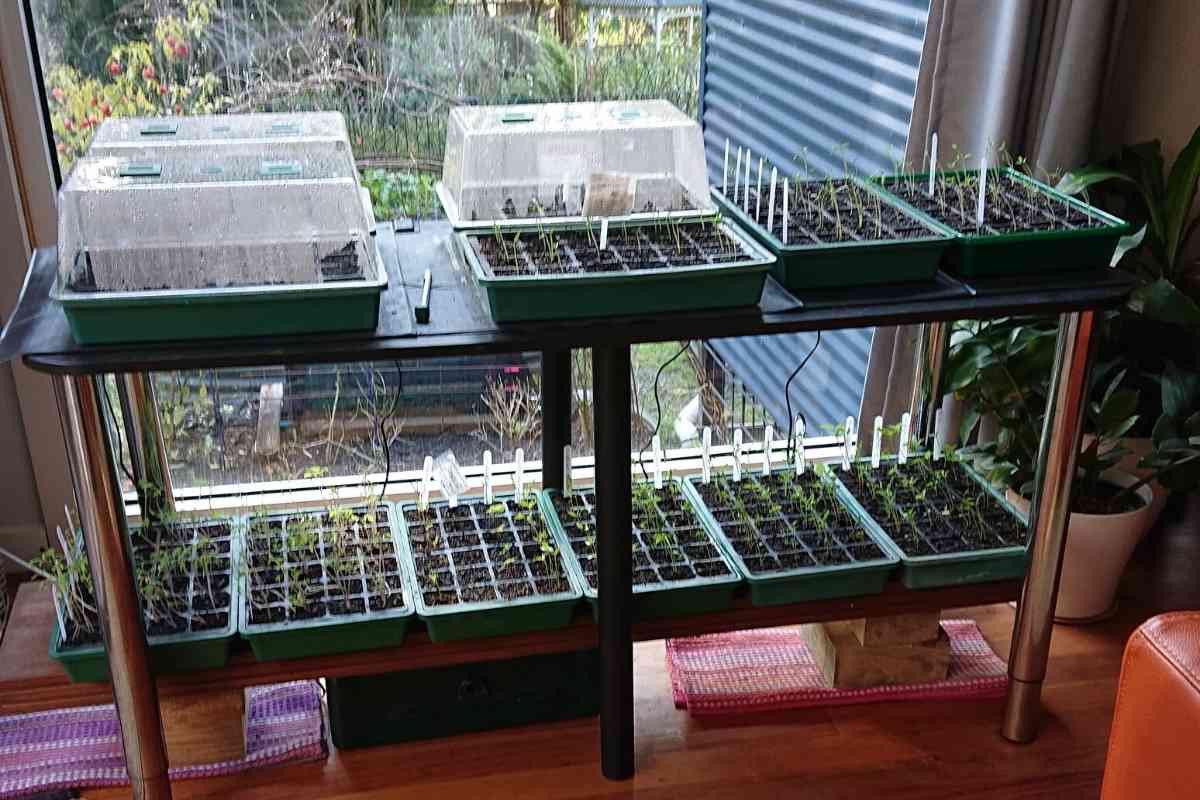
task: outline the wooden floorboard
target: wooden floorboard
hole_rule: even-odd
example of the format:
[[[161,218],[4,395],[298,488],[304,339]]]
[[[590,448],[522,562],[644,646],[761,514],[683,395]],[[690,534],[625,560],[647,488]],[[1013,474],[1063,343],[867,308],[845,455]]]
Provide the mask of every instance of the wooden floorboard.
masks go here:
[[[448,800],[484,798],[727,798],[882,799],[1063,800],[1097,797],[1123,644],[1135,626],[1154,612],[1200,606],[1200,531],[1178,521],[1147,537],[1123,585],[1118,616],[1089,628],[1057,626],[1053,639],[1051,669],[1044,694],[1046,717],[1040,738],[1028,746],[1010,745],[998,735],[1002,700],[896,703],[778,713],[726,722],[700,722],[673,708],[661,642],[645,642],[636,647],[637,777],[627,783],[609,783],[598,775],[598,723],[588,720],[332,754],[328,761],[269,769],[247,775],[176,783],[176,800],[292,800],[300,797],[327,800]],[[969,609],[998,653],[1007,654],[1013,611],[1004,604]],[[100,800],[128,797],[128,789],[87,792],[84,797]],[[1191,502],[1190,518],[1200,520],[1200,502]]]

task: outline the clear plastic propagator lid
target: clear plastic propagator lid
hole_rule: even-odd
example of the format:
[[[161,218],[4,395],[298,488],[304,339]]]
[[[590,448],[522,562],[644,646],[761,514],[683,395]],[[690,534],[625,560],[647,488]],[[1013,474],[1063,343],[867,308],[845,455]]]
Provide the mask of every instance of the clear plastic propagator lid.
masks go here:
[[[281,113],[163,117],[108,118],[102,123],[90,144],[89,155],[109,155],[113,149],[140,148],[155,146],[241,144],[256,142],[269,144],[317,141],[341,142],[349,149],[349,137],[343,116],[339,113]]]
[[[59,197],[59,292],[141,292],[323,284],[331,281],[376,280],[381,276],[367,213],[349,154],[332,148],[301,157],[289,146],[256,146],[237,150],[226,148],[131,149],[118,156],[89,156],[77,162]]]
[[[450,112],[442,180],[437,191],[450,220],[457,228],[483,228],[495,225],[535,224],[603,216],[635,219],[706,215],[714,212],[708,189],[701,132],[698,123],[665,100],[650,101],[493,106],[458,106]]]

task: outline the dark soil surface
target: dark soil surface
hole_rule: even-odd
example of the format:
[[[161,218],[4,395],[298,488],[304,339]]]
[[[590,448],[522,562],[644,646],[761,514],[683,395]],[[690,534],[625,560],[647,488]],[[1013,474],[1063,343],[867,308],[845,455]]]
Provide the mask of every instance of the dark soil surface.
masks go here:
[[[1089,514],[1108,515],[1134,511],[1143,507],[1142,499],[1134,492],[1126,492],[1123,488],[1102,482],[1089,487],[1085,491],[1078,489],[1074,492],[1072,511]]]
[[[406,606],[398,552],[392,534],[388,507],[358,507],[299,513],[258,516],[251,518],[246,547],[250,622],[257,625],[341,617],[400,609]]]
[[[928,186],[926,181],[894,179],[885,182],[886,188],[923,212],[961,233],[973,235],[992,235],[1023,232],[1073,230],[1105,227],[1108,223],[1103,219],[1089,214],[1065,201],[1042,192],[1034,185],[1020,182],[1010,176],[998,172],[989,174],[983,228],[976,227],[976,213],[978,193],[977,176],[973,175],[965,179],[948,176],[936,183],[933,198],[927,194]]]
[[[809,471],[798,476],[790,470],[765,476],[745,474],[737,483],[727,476],[715,476],[709,484],[696,484],[702,498],[752,575],[765,575],[799,568],[859,563],[884,558],[886,554],[869,536],[857,519],[843,506],[832,483]]]
[[[633,580],[635,586],[664,587],[669,584],[699,578],[722,577],[731,574],[715,542],[704,527],[692,504],[684,497],[677,484],[667,481],[662,489],[654,490],[652,482],[635,484],[632,526]],[[557,513],[590,588],[597,590],[595,497],[593,492],[576,492],[568,496],[555,496],[554,500]]]
[[[589,274],[689,267],[715,267],[750,259],[752,254],[711,220],[634,226],[614,226],[609,229],[606,249],[599,249],[599,227],[594,225],[591,232],[576,230],[534,230],[498,236],[494,234],[473,234],[469,240],[487,271],[498,277]]]
[[[784,236],[784,189],[781,180],[776,185],[774,215],[770,213],[770,189],[765,185],[761,197],[755,186],[748,191],[745,198],[739,193],[737,204],[765,230],[769,227],[774,236],[788,245],[810,245],[846,242],[870,242],[903,240],[942,235],[908,213],[891,205],[878,195],[850,181],[833,179],[826,181],[812,181],[789,185],[786,242]]]
[[[838,472],[839,478],[868,512],[908,556],[958,553],[1026,544],[1027,527],[999,503],[995,497],[969,475],[960,463],[946,460],[934,462],[925,457],[874,469],[867,464],[858,463],[849,472]]]
[[[451,508],[445,504],[432,505],[424,512],[414,508],[404,510],[408,536],[413,554],[417,580],[425,602],[429,607],[557,595],[571,590],[559,549],[539,509],[534,494],[527,494],[520,503],[510,499],[487,505],[480,501]]]
[[[136,530],[131,535],[137,584],[144,603],[147,632],[150,637],[218,630],[227,627],[234,611],[231,607],[231,529],[228,522],[217,520],[190,524],[182,522]],[[66,631],[65,647],[100,644],[101,637],[98,619],[92,615],[89,626],[77,626],[68,619],[63,621]],[[94,595],[86,590],[84,601],[95,607]]]

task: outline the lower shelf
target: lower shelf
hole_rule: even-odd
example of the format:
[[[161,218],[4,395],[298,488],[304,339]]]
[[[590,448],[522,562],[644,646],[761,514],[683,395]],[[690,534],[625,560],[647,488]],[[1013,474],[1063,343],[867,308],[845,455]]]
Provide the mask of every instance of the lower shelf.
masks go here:
[[[572,624],[555,630],[443,643],[432,643],[421,625],[414,623],[402,647],[273,662],[256,662],[244,642],[238,642],[226,668],[160,677],[157,682],[160,695],[172,695],[311,678],[357,676],[491,660],[585,650],[598,647],[598,630],[586,605],[581,605]],[[634,624],[633,639],[643,641],[754,628],[992,604],[1016,600],[1022,583],[1016,580],[911,591],[895,581],[876,595],[761,607],[751,606],[748,596],[740,595],[729,610],[700,615],[649,620]],[[106,683],[71,683],[60,667],[49,659],[46,645],[54,620],[54,610],[45,584],[26,584],[21,587],[0,652],[0,714],[11,714],[112,702],[112,687]]]

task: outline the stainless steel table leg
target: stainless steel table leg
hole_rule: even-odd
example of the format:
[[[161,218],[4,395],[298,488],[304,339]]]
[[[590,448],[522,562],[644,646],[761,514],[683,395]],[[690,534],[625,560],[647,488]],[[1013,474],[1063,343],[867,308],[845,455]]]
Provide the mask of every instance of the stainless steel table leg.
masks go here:
[[[1036,472],[1037,479],[1030,510],[1031,561],[1016,614],[1009,661],[1009,686],[1002,729],[1003,737],[1018,743],[1031,742],[1037,735],[1041,712],[1040,694],[1046,670],[1066,534],[1076,458],[1081,441],[1082,423],[1088,399],[1092,356],[1092,342],[1096,320],[1094,311],[1061,314],[1057,347]]]
[[[124,531],[124,513],[96,383],[91,377],[58,377],[75,490],[84,533],[112,678],[114,699],[121,727],[124,751],[134,797],[140,800],[171,800],[167,757],[156,688],[151,672],[139,603],[134,583],[131,554]]]

